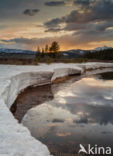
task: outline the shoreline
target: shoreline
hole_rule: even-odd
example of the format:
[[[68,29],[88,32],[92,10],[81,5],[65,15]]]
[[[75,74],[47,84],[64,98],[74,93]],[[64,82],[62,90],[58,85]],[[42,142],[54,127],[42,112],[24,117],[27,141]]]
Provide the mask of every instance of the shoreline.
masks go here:
[[[84,66],[86,70],[89,69],[93,69],[91,70],[102,68],[100,67],[107,68],[113,68],[113,63],[98,63],[94,62],[96,63],[76,64],[65,64],[61,63],[57,64],[52,64],[48,65],[42,64],[38,66],[24,66],[4,65],[0,65],[1,72],[0,75],[0,84],[1,88],[0,93],[0,115],[1,113],[0,122],[0,127],[1,125],[0,133],[2,134],[2,138],[0,137],[1,144],[0,147],[0,154],[4,154],[7,156],[15,156],[20,154],[24,156],[25,155],[35,156],[37,153],[37,156],[49,156],[50,154],[46,146],[31,136],[29,130],[22,125],[17,122],[19,121],[17,121],[9,110],[11,106],[17,97],[19,93],[27,87],[30,86],[35,86],[41,84],[50,83],[59,77],[63,77],[74,74],[80,74],[84,73]],[[27,140],[27,145],[26,143]],[[10,142],[10,147],[9,145]]]
[[[83,78],[84,78],[94,75],[101,73],[103,73],[113,71],[113,69],[107,68],[102,68],[98,70],[93,70],[93,73],[92,70],[87,71],[85,74],[79,75],[81,74],[76,75],[61,77],[63,78],[58,78],[55,80],[51,82],[53,83],[49,84],[45,84],[36,86],[30,86],[26,88],[18,94],[18,95],[15,101],[11,107],[10,110],[13,114],[15,118],[19,121],[20,124],[21,122],[21,121],[24,116],[28,110],[34,107],[42,104],[46,102],[50,101],[54,99],[54,93],[53,95],[51,88],[53,84],[58,85],[66,82],[67,84],[69,80],[74,78],[75,81],[78,81],[82,79]],[[42,92],[43,89],[43,92],[45,99],[44,101],[42,97],[42,100],[39,102],[37,102],[37,105],[32,104],[32,99],[30,105],[24,104],[21,103],[21,99],[24,95],[25,97],[27,93],[28,95],[30,91],[31,93],[31,89],[33,92],[33,90],[37,90],[38,92],[38,97],[40,98],[42,95],[39,94]],[[46,94],[50,93],[48,92],[51,92],[51,98],[49,94],[49,100]],[[34,96],[33,99],[37,97],[35,96]],[[47,89],[46,91],[46,88],[49,88],[49,90]],[[47,97],[47,101],[46,99]],[[19,100],[20,102],[18,102]],[[29,101],[28,102],[29,104]]]

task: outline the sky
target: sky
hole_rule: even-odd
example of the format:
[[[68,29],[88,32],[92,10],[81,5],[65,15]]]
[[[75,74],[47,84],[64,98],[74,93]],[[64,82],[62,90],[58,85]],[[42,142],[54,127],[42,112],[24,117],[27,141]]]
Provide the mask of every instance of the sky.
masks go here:
[[[0,48],[10,48],[25,49],[36,50],[39,45],[42,49],[46,44],[50,44],[53,41],[58,41],[62,50],[77,49],[93,49],[97,47],[108,46],[113,48],[113,0],[0,0]]]

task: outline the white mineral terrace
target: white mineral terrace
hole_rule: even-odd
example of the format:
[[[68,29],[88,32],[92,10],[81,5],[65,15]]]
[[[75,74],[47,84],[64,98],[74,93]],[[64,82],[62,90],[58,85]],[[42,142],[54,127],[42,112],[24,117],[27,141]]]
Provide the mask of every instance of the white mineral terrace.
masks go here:
[[[75,64],[66,64],[61,63],[57,64],[52,64],[48,65],[44,64],[40,64],[39,66],[26,66],[4,65],[0,65],[0,156],[49,156],[50,154],[48,148],[40,142],[31,136],[31,135],[28,129],[21,124],[18,123],[18,122],[13,116],[9,109],[14,102],[20,92],[24,89],[29,86],[36,85],[41,85],[45,84],[50,83],[57,78],[75,74],[81,74],[86,70],[90,69],[89,70],[107,67],[108,68],[113,68],[113,63],[97,63]]]

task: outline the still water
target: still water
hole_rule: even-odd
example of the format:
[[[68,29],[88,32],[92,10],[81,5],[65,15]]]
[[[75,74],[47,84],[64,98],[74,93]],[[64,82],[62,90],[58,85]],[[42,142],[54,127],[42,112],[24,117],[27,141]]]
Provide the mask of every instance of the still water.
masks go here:
[[[24,116],[21,122],[31,131],[32,136],[33,136],[42,142],[47,145],[52,154],[56,156],[75,156],[78,152],[79,148],[79,144],[86,146],[88,144],[102,146],[110,146],[113,150],[113,91],[113,72],[107,72],[105,73],[92,75],[87,77],[84,77],[77,81],[75,77],[63,83],[57,84],[52,85],[47,92],[42,92],[42,95],[45,96],[48,94],[53,98],[47,100],[42,104],[34,107],[28,110]],[[32,95],[32,90],[25,96],[28,96],[30,100],[30,95]],[[37,99],[40,97],[35,95],[35,98],[31,98],[37,102],[36,97]],[[25,104],[25,99],[23,95],[24,102]],[[26,102],[29,103],[29,100]]]

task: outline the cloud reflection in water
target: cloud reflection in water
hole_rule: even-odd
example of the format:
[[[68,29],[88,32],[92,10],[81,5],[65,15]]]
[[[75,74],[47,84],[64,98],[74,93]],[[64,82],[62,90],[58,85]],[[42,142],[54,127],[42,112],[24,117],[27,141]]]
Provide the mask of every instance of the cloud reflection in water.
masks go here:
[[[33,136],[44,142],[48,142],[50,139],[53,144],[60,144],[67,143],[71,147],[70,141],[77,145],[80,143],[89,144],[87,143],[106,145],[113,145],[113,140],[112,142],[113,134],[113,80],[103,81],[105,80],[100,80],[95,77],[90,77],[88,78],[84,78],[79,81],[73,82],[66,86],[61,85],[59,90],[55,90],[54,85],[52,89],[54,93],[54,97],[55,97],[52,101],[48,102],[36,107],[29,110],[23,119],[23,124],[29,128]]]

